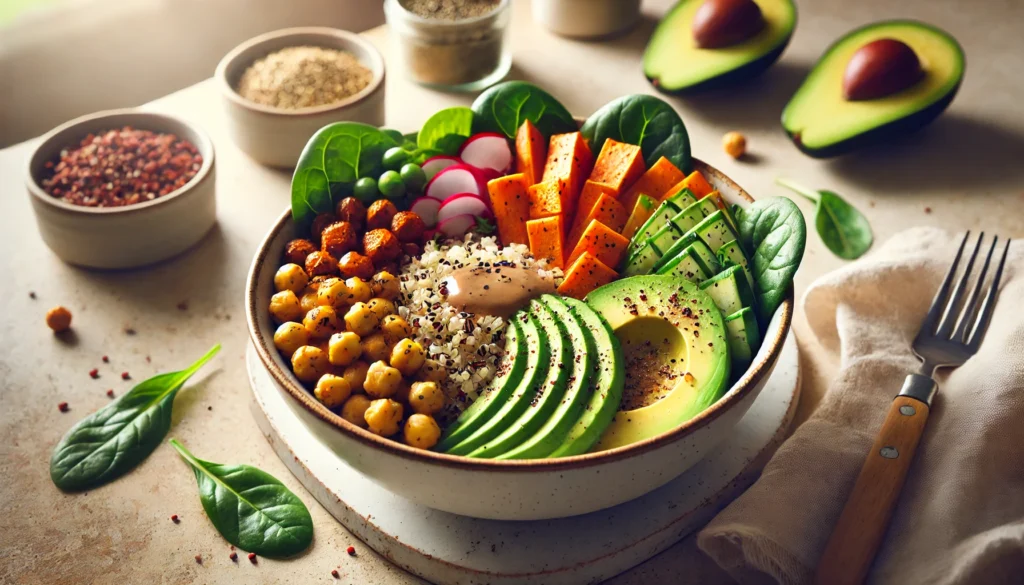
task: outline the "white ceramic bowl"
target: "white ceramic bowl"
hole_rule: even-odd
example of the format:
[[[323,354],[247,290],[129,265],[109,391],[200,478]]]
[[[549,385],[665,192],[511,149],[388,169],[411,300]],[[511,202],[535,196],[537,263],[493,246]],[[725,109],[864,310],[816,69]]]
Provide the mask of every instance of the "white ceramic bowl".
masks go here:
[[[29,158],[26,171],[26,185],[42,239],[60,258],[69,263],[93,268],[114,269],[132,268],[151,264],[179,254],[198,242],[216,222],[215,173],[214,147],[208,135],[198,127],[173,116],[130,109],[99,112],[67,122],[48,133]],[[46,193],[39,182],[45,171],[44,163],[57,159],[62,149],[78,144],[86,135],[126,126],[174,134],[193,143],[204,159],[196,176],[180,189],[151,201],[120,207],[100,208],[74,205]]]
[[[323,27],[299,27],[275,31],[252,38],[237,46],[220,61],[215,74],[224,102],[229,132],[238,147],[259,163],[270,166],[288,168],[294,167],[306,143],[315,132],[327,124],[340,121],[360,122],[377,127],[384,125],[385,67],[383,58],[372,44],[357,34],[341,30]],[[255,61],[278,50],[296,46],[314,46],[351,52],[373,75],[371,82],[362,91],[339,102],[315,107],[291,110],[261,105],[244,98],[235,90],[243,73]]]
[[[509,520],[531,520],[571,516],[610,507],[645,494],[673,479],[713,451],[728,435],[754,401],[775,366],[791,324],[794,303],[791,292],[768,326],[763,344],[748,371],[719,401],[690,421],[670,431],[638,443],[606,451],[556,459],[513,461],[480,460],[415,449],[356,427],[319,403],[293,376],[288,363],[273,346],[274,326],[268,314],[269,299],[274,290],[273,281],[285,244],[298,235],[287,211],[269,231],[256,255],[248,275],[246,306],[249,334],[262,363],[276,384],[295,399],[303,411],[313,433],[350,465],[389,490],[424,506],[473,517]],[[743,190],[717,170],[697,160],[694,164],[729,203],[747,204],[753,200]]]

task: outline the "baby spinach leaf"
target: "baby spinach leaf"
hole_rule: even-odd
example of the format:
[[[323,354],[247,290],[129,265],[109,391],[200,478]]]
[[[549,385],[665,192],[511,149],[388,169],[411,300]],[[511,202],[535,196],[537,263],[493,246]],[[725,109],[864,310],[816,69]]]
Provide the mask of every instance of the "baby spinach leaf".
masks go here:
[[[476,132],[488,131],[501,133],[513,140],[519,128],[528,119],[546,137],[556,134],[576,131],[578,127],[573,117],[561,103],[548,93],[534,85],[523,81],[508,81],[493,86],[479,95],[471,106],[476,115]]]
[[[67,491],[79,491],[92,488],[116,479],[140,463],[160,444],[170,428],[173,399],[186,381],[221,349],[217,345],[186,370],[159,375],[142,382],[113,402],[82,420],[66,433],[53,452],[50,463],[50,477],[58,488]]]
[[[607,138],[640,146],[648,168],[663,156],[684,172],[689,173],[691,169],[691,150],[687,131],[680,117],[670,105],[657,97],[646,95],[631,95],[621,97],[607,104],[589,117],[580,129],[596,156]]]
[[[854,207],[841,198],[837,193],[825,190],[815,191],[811,190],[785,179],[776,179],[777,183],[801,195],[815,204],[815,227],[824,244],[838,257],[850,260],[858,258],[868,251],[873,243],[873,234],[868,220]]]
[[[323,127],[312,136],[303,149],[293,175],[291,187],[291,205],[293,219],[300,224],[308,224],[317,214],[331,211],[333,207],[333,193],[343,191],[359,178],[379,175],[382,170],[381,161],[384,151],[399,144],[392,135],[375,127],[355,122],[337,122]]]
[[[245,465],[228,465],[199,460],[176,440],[171,438],[170,443],[194,472],[199,487],[201,503],[208,517],[224,538],[238,548],[270,558],[289,557],[304,550],[312,543],[313,529],[311,516],[302,501],[276,478],[257,468]]]
[[[424,123],[417,135],[417,144],[419,148],[425,150],[430,149],[439,151],[444,154],[453,155],[458,153],[459,148],[472,133],[474,112],[470,109],[465,107],[453,107],[438,111]]]
[[[752,254],[751,262],[756,288],[756,302],[759,320],[763,325],[767,324],[787,294],[803,256],[806,240],[806,227],[803,215],[795,203],[783,196],[757,200],[745,209],[737,218],[741,243],[746,251]]]

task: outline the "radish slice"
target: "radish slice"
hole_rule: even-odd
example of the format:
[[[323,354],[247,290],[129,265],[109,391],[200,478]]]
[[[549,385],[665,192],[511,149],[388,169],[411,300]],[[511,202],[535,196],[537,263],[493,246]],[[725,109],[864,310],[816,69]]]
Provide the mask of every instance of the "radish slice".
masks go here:
[[[476,225],[476,219],[474,215],[464,214],[452,217],[438,224],[438,230],[449,237],[461,237]]]
[[[485,201],[480,197],[474,194],[468,193],[454,195],[445,200],[441,205],[436,217],[437,221],[442,223],[451,218],[461,215],[472,215],[476,217],[487,218],[494,217]]]
[[[482,174],[479,170],[464,164],[457,164],[441,170],[427,184],[424,191],[425,195],[443,202],[448,198],[458,193],[470,193],[481,196],[486,192],[486,182]]]
[[[434,177],[440,171],[450,166],[458,164],[461,162],[458,158],[446,155],[436,155],[425,160],[421,167],[425,174],[428,181]]]
[[[413,201],[410,207],[410,211],[420,216],[427,228],[432,228],[436,226],[438,221],[438,213],[442,203],[438,200],[430,197],[422,196]]]
[[[460,148],[459,155],[463,162],[474,166],[480,169],[488,169],[504,174],[511,170],[513,162],[513,154],[507,138],[502,134],[491,132],[483,132],[470,137]]]

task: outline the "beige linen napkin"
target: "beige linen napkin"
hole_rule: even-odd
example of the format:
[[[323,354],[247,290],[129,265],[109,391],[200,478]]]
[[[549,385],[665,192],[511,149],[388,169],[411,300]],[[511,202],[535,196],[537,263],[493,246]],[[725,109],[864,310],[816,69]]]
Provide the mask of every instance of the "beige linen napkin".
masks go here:
[[[907,374],[920,367],[909,348],[959,241],[959,236],[926,227],[900,233],[871,255],[821,278],[809,288],[802,302],[815,339],[801,339],[802,343],[818,343],[841,356],[841,370],[813,416],[784,443],[752,488],[720,513],[699,535],[698,546],[742,584],[807,584],[890,403]],[[939,372],[939,393],[890,527],[867,580],[871,584],[1024,584],[1024,312],[1024,278],[1014,278],[1024,267],[1024,248],[1012,244],[994,317],[978,354],[957,370]]]

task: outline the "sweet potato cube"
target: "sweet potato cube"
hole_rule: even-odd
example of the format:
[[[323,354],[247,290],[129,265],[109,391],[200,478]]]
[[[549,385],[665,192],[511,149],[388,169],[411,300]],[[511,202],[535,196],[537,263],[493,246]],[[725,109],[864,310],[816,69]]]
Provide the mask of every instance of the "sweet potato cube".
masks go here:
[[[523,174],[527,187],[540,182],[545,164],[547,144],[539,130],[529,121],[529,120],[525,120],[517,132],[515,142],[516,157],[515,168],[517,173]]]
[[[618,276],[616,272],[593,255],[588,252],[583,252],[569,268],[561,285],[557,288],[557,292],[565,296],[570,296],[581,300],[590,292],[603,285],[611,282]]]
[[[549,260],[552,265],[560,268],[564,268],[564,234],[562,216],[556,215],[548,217],[528,220],[526,224],[528,235],[530,251],[537,259],[544,258]]]
[[[501,242],[505,245],[513,243],[528,244],[528,236],[525,223],[529,218],[530,203],[525,176],[522,172],[493,179],[487,183],[487,189],[497,224],[497,229]]]
[[[590,181],[606,184],[613,190],[616,197],[628,189],[644,174],[646,167],[640,147],[635,145],[624,143],[608,138],[605,142],[594,164],[594,168],[590,175]]]
[[[575,206],[586,178],[590,175],[593,165],[593,156],[582,135],[578,132],[554,135],[550,139],[548,154],[541,181],[549,182],[559,179],[565,180],[566,188],[563,193],[563,203],[570,216],[575,210]]]
[[[565,180],[558,179],[542,182],[528,187],[527,191],[529,200],[529,215],[530,219],[542,218],[557,215],[567,215],[566,195],[567,187]]]
[[[620,202],[628,209],[632,209],[640,194],[645,194],[661,201],[668,193],[673,192],[672,188],[682,181],[685,175],[666,158],[662,157],[642,175],[624,195],[619,197]]]
[[[629,244],[629,240],[599,221],[593,219],[584,230],[568,258],[567,263],[571,264],[581,255],[585,252],[589,252],[609,267],[617,267],[623,259]]]
[[[689,188],[698,199],[705,197],[714,190],[699,171],[694,171],[676,186],[678,187],[672,189],[670,193],[675,193],[684,188]]]
[[[567,237],[566,248],[570,250],[574,249],[584,230],[588,226],[595,220],[603,224],[615,232],[621,232],[627,219],[627,211],[617,199],[610,195],[605,194],[600,196],[597,202],[591,206],[589,212],[584,216],[582,207],[578,212]]]

